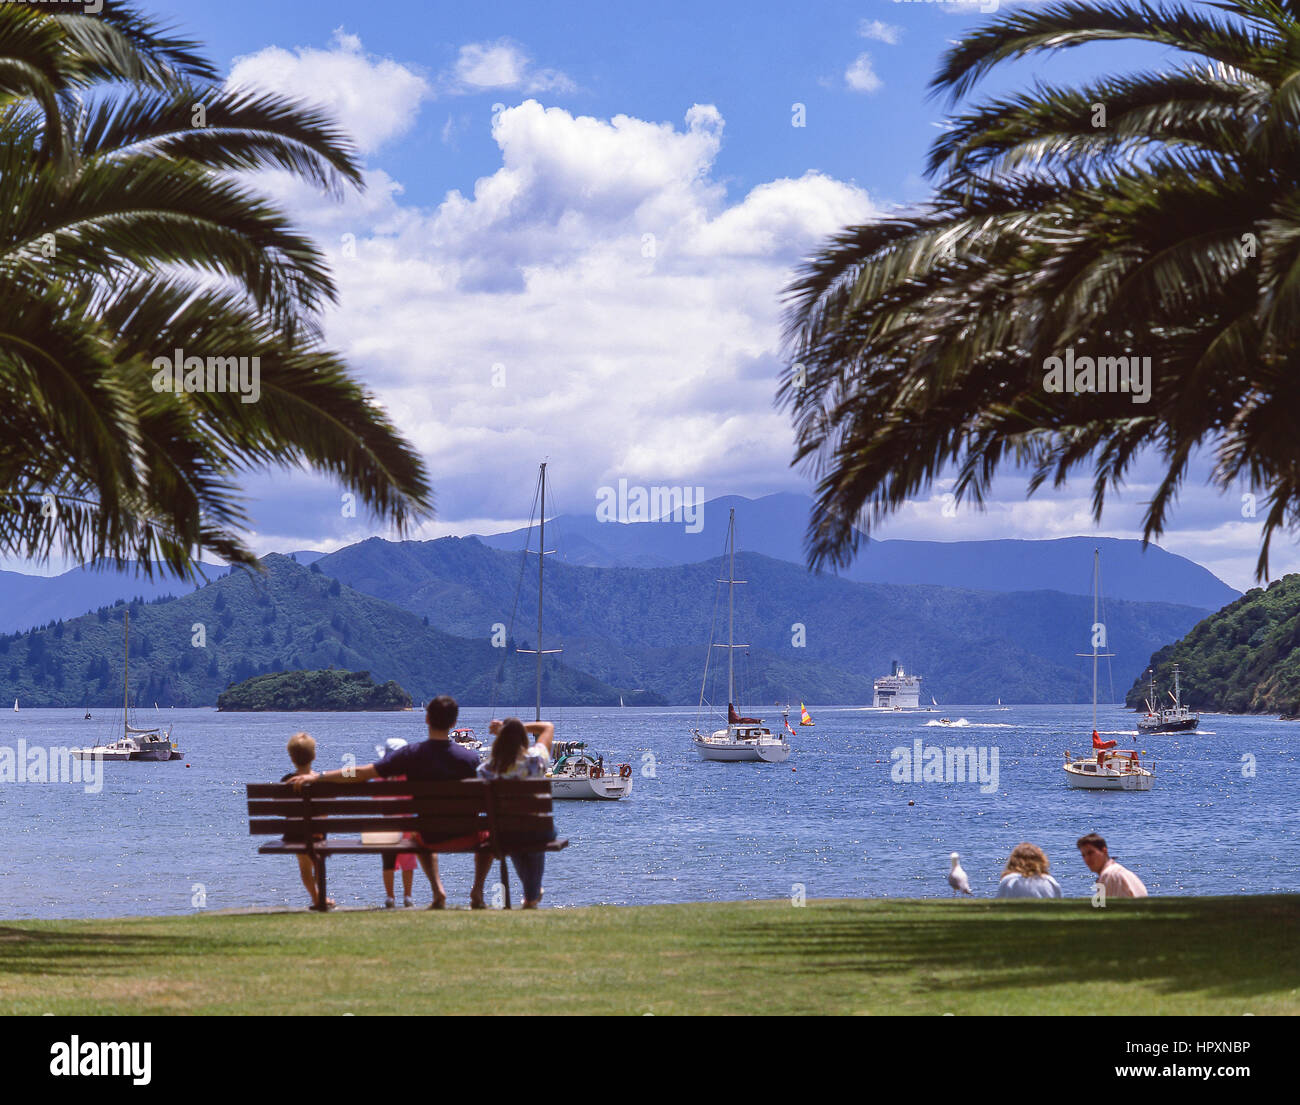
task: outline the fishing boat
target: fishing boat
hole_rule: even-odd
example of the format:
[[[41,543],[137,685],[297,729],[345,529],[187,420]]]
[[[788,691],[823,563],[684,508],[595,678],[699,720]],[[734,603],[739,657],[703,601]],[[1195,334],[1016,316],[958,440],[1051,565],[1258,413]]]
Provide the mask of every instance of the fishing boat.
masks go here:
[[[734,653],[737,648],[748,648],[734,643],[734,587],[747,581],[735,579],[735,521],[733,508],[729,514],[726,550],[728,558],[728,579],[717,581],[728,583],[728,639],[726,645],[715,644],[712,639],[706,660],[696,727],[691,730],[693,744],[702,759],[723,762],[758,761],[777,763],[787,760],[792,748],[783,735],[775,735],[759,719],[740,716],[735,707]],[[705,709],[705,693],[708,677],[709,660],[715,647],[726,647],[728,660],[728,711],[726,727],[706,733],[699,727],[699,717]]]
[[[815,726],[815,722],[811,717],[804,703],[801,700],[800,705],[801,715],[800,726]]]
[[[1074,759],[1069,749],[1065,751],[1064,771],[1069,786],[1082,789],[1137,791],[1150,791],[1154,781],[1153,771],[1141,764],[1137,750],[1120,750],[1113,747],[1114,741],[1100,742],[1097,731],[1097,689],[1098,659],[1114,654],[1098,652],[1098,647],[1106,645],[1103,622],[1099,621],[1098,610],[1101,588],[1099,550],[1095,549],[1093,580],[1093,625],[1091,653],[1077,654],[1092,657],[1092,737],[1095,753],[1089,758]]]
[[[1191,711],[1181,703],[1180,668],[1176,663],[1173,670],[1174,689],[1170,694],[1174,706],[1161,708],[1157,697],[1154,670],[1150,671],[1150,692],[1146,702],[1147,712],[1138,718],[1137,727],[1141,734],[1195,731],[1199,723],[1199,715]]]
[[[552,748],[553,766],[548,775],[552,785],[552,797],[556,799],[619,799],[629,795],[632,789],[631,764],[620,764],[606,769],[603,759],[587,754],[585,742],[554,742]],[[543,649],[543,634],[544,557],[554,550],[545,550],[546,462],[540,465],[538,496],[539,542],[537,633],[537,649],[516,649],[521,653],[537,654],[535,720],[542,720],[541,705],[543,655],[559,653],[562,649]]]
[[[607,770],[603,759],[588,752],[586,743],[581,741],[556,741],[551,749],[554,762],[550,777],[553,799],[614,800],[628,796],[632,789],[632,769],[629,763],[614,765]]]
[[[70,750],[70,755],[78,760],[97,759],[102,761],[121,762],[135,761],[158,762],[182,759],[182,755],[171,739],[171,729],[134,727],[130,724],[129,711],[129,609],[125,612],[124,627],[124,688],[123,735],[109,744]]]

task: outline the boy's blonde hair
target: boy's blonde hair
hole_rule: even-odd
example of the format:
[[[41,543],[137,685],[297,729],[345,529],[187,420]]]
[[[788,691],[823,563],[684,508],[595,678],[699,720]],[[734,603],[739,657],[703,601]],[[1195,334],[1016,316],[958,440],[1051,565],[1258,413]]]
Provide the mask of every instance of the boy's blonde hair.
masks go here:
[[[314,760],[316,753],[316,744],[313,738],[306,732],[298,732],[291,737],[287,746],[289,756],[294,765],[301,768],[309,767]]]

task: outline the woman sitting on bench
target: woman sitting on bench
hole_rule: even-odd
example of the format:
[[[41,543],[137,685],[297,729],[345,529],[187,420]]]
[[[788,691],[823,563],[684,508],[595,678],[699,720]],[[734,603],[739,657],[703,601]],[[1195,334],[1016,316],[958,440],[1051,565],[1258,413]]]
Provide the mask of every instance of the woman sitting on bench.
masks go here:
[[[488,728],[495,738],[489,759],[478,767],[478,776],[486,780],[499,779],[544,779],[550,768],[550,755],[554,734],[554,725],[548,721],[525,723],[513,717],[504,721],[493,719]],[[514,854],[510,856],[523,887],[524,895],[523,909],[538,908],[543,892],[542,883],[545,861],[545,852]],[[528,740],[529,733],[537,739],[530,747]]]

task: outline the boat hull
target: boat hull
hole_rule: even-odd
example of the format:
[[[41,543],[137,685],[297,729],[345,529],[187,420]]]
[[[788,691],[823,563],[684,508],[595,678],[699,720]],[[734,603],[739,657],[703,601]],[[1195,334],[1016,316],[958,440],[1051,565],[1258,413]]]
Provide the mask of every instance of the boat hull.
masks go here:
[[[586,776],[569,777],[561,776],[552,776],[550,780],[552,799],[573,800],[616,800],[629,796],[632,790],[632,780],[631,776],[608,775],[597,778]]]
[[[72,758],[80,760],[88,760],[97,759],[103,762],[128,762],[133,756],[129,751],[115,749],[111,750],[103,748],[91,748],[89,749],[73,749],[69,752]]]
[[[766,742],[761,745],[757,742],[749,741],[711,741],[695,738],[693,742],[702,760],[721,762],[784,762],[790,756],[790,748],[788,744],[777,742]]]
[[[1064,765],[1068,786],[1079,789],[1113,790],[1120,791],[1151,791],[1154,780],[1153,774],[1143,768],[1133,770],[1097,769],[1095,761],[1074,761]]]
[[[1145,724],[1139,720],[1137,727],[1139,732],[1143,734],[1186,732],[1195,731],[1200,719],[1195,717],[1176,721]]]
[[[170,747],[154,749],[148,748],[131,753],[130,760],[144,762],[163,762],[170,761],[173,757]],[[175,758],[180,758],[178,753]]]

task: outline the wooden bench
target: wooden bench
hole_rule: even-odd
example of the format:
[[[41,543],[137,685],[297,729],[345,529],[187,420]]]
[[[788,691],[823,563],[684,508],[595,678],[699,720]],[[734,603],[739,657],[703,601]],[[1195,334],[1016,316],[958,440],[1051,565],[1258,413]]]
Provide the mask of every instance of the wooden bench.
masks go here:
[[[512,907],[505,858],[508,854],[563,850],[569,841],[554,838],[550,780],[517,780],[430,782],[374,780],[363,783],[309,783],[298,793],[290,783],[247,783],[250,835],[291,837],[260,845],[258,854],[287,855],[307,854],[316,860],[319,902],[326,902],[326,857],[339,854],[381,855],[387,852],[425,854],[489,852],[500,861],[506,908]],[[418,833],[424,844],[409,838],[395,843],[371,843],[339,836],[375,832]],[[313,836],[327,834],[322,841]]]

